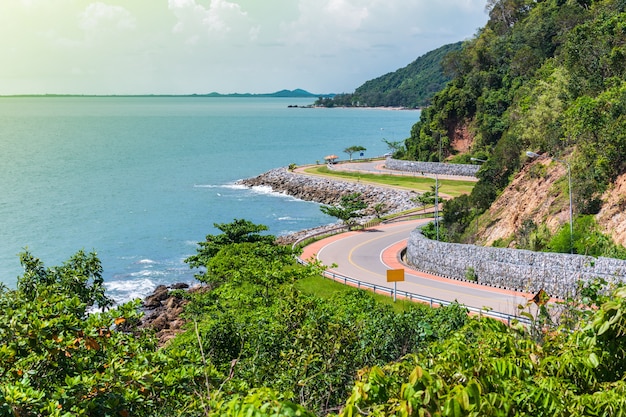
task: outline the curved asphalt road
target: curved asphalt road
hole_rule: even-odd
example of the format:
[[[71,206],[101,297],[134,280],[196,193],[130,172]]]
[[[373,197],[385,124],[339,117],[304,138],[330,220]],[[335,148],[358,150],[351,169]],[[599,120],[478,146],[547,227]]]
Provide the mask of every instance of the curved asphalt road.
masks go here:
[[[337,267],[329,268],[328,271],[366,282],[386,287],[393,288],[393,283],[386,283],[386,270],[405,268],[405,281],[396,283],[398,290],[452,302],[456,301],[469,307],[482,308],[486,307],[495,311],[515,316],[519,315],[518,304],[524,305],[532,295],[439,277],[410,269],[400,262],[400,253],[406,246],[406,240],[413,229],[428,220],[417,220],[377,226],[363,231],[354,231],[328,237],[305,247],[301,258],[305,260],[315,258],[328,267],[337,263]]]

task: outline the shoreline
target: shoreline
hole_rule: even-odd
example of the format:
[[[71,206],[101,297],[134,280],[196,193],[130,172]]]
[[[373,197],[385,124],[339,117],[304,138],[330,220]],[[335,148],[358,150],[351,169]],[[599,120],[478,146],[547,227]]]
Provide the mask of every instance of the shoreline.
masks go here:
[[[342,196],[359,192],[368,206],[363,212],[363,215],[356,219],[361,223],[369,221],[377,216],[372,206],[379,204],[385,204],[385,214],[392,214],[405,211],[419,207],[417,203],[410,200],[420,194],[417,192],[357,182],[335,179],[304,174],[290,171],[286,166],[270,170],[255,177],[238,180],[236,184],[251,188],[256,187],[269,187],[273,192],[282,193],[301,200],[313,202],[324,205],[333,205],[339,203]],[[342,226],[339,222],[335,222],[277,237],[280,242],[288,244],[309,234],[314,234]]]
[[[416,203],[409,200],[420,194],[414,191],[374,185],[366,183],[334,179],[327,177],[316,176],[293,172],[286,167],[276,168],[254,177],[238,180],[236,184],[248,187],[270,187],[272,191],[285,194],[301,200],[315,202],[321,204],[330,205],[338,203],[342,196],[356,192],[361,194],[365,202],[369,205],[380,203],[386,204],[387,213],[395,213],[418,207]],[[364,218],[375,214],[374,210],[369,206],[364,212]]]
[[[287,166],[270,170],[255,177],[238,180],[236,184],[248,187],[270,187],[273,192],[283,193],[302,200],[328,205],[337,204],[343,195],[350,194],[356,192],[361,193],[368,207],[358,221],[362,223],[371,220],[376,216],[372,208],[373,204],[384,203],[387,207],[386,214],[400,212],[419,206],[409,199],[418,195],[416,192],[360,183],[313,176],[289,171]],[[142,308],[145,314],[142,320],[142,327],[150,327],[154,329],[160,344],[164,344],[181,330],[184,323],[180,316],[183,310],[184,304],[183,300],[171,294],[171,290],[184,288],[188,291],[202,291],[204,287],[199,283],[193,285],[180,283],[169,285],[160,285],[149,295],[142,300]],[[329,232],[345,227],[339,221],[275,237],[278,244],[290,245],[298,241],[320,233]]]

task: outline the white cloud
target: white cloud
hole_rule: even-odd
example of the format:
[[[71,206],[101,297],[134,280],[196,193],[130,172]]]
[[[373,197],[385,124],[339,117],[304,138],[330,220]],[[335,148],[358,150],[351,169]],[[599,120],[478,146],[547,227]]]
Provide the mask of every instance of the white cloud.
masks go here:
[[[360,28],[364,21],[370,14],[367,6],[357,5],[353,5],[349,0],[329,0],[323,8],[324,14],[321,18],[334,21],[336,27],[343,27],[348,30],[356,30]]]
[[[239,37],[242,33],[247,37],[249,36],[250,26],[247,15],[238,4],[224,0],[212,0],[207,8],[193,0],[168,0],[168,7],[177,18],[177,22],[173,28],[173,32],[196,40],[203,37],[207,39],[223,39],[228,35],[234,34]]]
[[[124,8],[120,6],[114,6],[105,4],[100,2],[96,2],[88,5],[80,17],[80,27],[87,31],[120,30],[133,30],[136,26],[135,18]]]

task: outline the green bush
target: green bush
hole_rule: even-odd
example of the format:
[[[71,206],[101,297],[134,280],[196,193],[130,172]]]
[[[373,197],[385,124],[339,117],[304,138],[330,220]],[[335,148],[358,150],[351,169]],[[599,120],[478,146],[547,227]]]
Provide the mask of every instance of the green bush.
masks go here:
[[[0,409],[4,416],[91,416],[128,415],[149,416],[174,413],[181,403],[188,404],[195,390],[202,388],[201,375],[206,372],[195,355],[182,352],[170,356],[157,349],[156,341],[150,334],[135,329],[139,318],[139,301],[125,304],[104,312],[88,313],[88,307],[93,300],[106,300],[103,292],[93,291],[98,287],[88,284],[84,277],[101,270],[100,263],[95,254],[89,255],[80,252],[61,267],[45,269],[40,261],[27,253],[21,255],[26,271],[18,280],[18,289],[0,291],[0,373]],[[86,264],[78,260],[89,260]]]
[[[577,217],[574,222],[573,247],[574,253],[597,257],[602,256],[622,259],[626,259],[626,248],[613,242],[610,237],[601,232],[595,220],[594,216],[589,215]],[[548,243],[548,250],[553,252],[570,253],[570,232],[569,223],[565,223]]]
[[[466,280],[475,282],[478,281],[478,277],[473,267],[467,267],[465,270],[465,276]]]

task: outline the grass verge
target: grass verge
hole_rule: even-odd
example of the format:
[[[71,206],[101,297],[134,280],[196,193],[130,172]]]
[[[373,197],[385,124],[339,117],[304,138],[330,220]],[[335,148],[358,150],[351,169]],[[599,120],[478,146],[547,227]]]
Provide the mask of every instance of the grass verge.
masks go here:
[[[315,166],[303,170],[307,173],[332,177],[348,179],[360,182],[364,182],[373,184],[405,188],[419,192],[429,191],[435,184],[435,180],[429,177],[413,176],[404,176],[384,174],[362,173],[330,170],[325,166]],[[473,181],[443,179],[439,180],[440,192],[455,197],[462,194],[467,194],[471,192],[476,183]]]
[[[330,299],[337,293],[352,291],[364,291],[366,290],[359,289],[333,281],[333,280],[319,276],[315,276],[302,279],[296,282],[296,288],[304,293],[326,299]],[[407,311],[410,306],[414,306],[414,303],[406,300],[398,300],[394,303],[391,297],[370,292],[369,293],[377,302],[391,306],[397,312]]]

